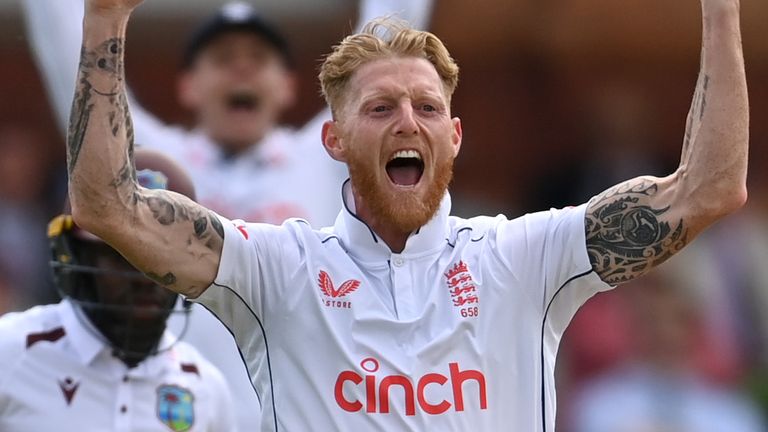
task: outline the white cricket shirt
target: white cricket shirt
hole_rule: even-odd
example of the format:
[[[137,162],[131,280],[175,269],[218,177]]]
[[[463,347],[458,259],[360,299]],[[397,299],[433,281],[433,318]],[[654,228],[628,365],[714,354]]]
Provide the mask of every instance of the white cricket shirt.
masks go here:
[[[189,345],[179,342],[170,349],[148,358],[131,370],[111,354],[111,349],[99,338],[94,335],[95,330],[72,304],[65,300],[58,304],[33,308],[25,312],[8,314],[0,318],[0,432],[50,431],[110,432],[220,432],[233,430],[233,416],[229,391],[220,372],[212,366]],[[163,340],[166,345],[173,337],[167,331]]]
[[[301,220],[291,220],[280,226],[224,221],[226,233],[221,262],[215,282],[196,300],[208,307],[233,331],[263,405],[262,428],[267,431],[502,431],[553,432],[555,409],[554,366],[559,340],[578,307],[597,292],[609,289],[592,270],[585,246],[584,206],[527,215],[510,221],[504,217],[450,218],[450,199],[447,193],[435,218],[409,238],[404,251],[396,255],[355,215],[348,182],[344,187],[346,207],[339,215],[334,227],[317,231]]]

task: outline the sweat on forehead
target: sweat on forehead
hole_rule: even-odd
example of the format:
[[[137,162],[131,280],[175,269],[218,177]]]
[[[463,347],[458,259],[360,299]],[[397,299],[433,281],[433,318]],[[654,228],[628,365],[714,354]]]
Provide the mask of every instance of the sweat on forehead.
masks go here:
[[[368,23],[360,33],[348,36],[339,43],[325,59],[321,67],[319,77],[323,94],[334,115],[341,106],[350,78],[361,66],[378,59],[397,57],[409,57],[424,58],[433,65],[442,82],[445,94],[449,102],[458,82],[459,68],[441,40],[431,33],[413,29],[401,21],[390,18],[381,18]]]

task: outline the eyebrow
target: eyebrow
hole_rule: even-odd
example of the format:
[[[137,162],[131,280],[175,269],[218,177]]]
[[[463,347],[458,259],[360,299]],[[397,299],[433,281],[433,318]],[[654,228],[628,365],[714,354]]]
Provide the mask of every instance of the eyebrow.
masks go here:
[[[400,98],[405,94],[410,95],[406,92],[401,92],[396,95],[388,94],[390,93],[383,89],[376,89],[360,98],[361,106],[363,106],[378,99],[389,100],[396,100]],[[426,90],[418,90],[418,91],[414,98],[417,99],[422,97],[426,97],[438,100],[443,104],[447,104],[442,93],[443,92],[436,92],[431,89]]]

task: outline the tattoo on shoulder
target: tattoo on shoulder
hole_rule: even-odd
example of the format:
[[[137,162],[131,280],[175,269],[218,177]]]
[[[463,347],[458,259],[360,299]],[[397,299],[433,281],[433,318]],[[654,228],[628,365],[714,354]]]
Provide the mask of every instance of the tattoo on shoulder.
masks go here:
[[[593,268],[606,283],[615,284],[626,282],[644,273],[665,261],[684,247],[687,243],[688,231],[682,219],[673,225],[660,219],[668,212],[669,208],[653,208],[647,204],[648,198],[654,196],[658,191],[657,183],[645,179],[638,182],[625,183],[608,190],[593,200],[586,216],[586,234],[588,254]]]

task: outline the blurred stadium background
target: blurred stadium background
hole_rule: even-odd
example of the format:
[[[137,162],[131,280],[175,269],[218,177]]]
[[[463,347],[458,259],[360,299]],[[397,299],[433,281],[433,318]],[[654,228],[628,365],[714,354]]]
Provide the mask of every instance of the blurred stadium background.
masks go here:
[[[641,174],[665,175],[673,171],[678,162],[685,121],[699,67],[700,21],[698,0],[483,0],[478,2],[437,0],[431,30],[443,38],[462,68],[461,82],[454,100],[454,112],[464,120],[465,140],[452,188],[455,214],[504,213],[511,218],[528,211],[581,203],[611,184]],[[637,391],[638,369],[656,378],[638,381],[675,384],[650,386],[661,392],[659,416],[673,418],[687,411],[671,402],[695,393],[725,396],[740,407],[757,406],[764,416],[768,411],[768,151],[768,2],[761,0],[742,0],[742,20],[752,111],[750,183],[750,202],[743,211],[712,229],[666,267],[627,287],[592,300],[579,314],[565,337],[558,368],[560,407],[559,431],[593,432],[601,420],[589,401],[608,397],[617,416],[633,412],[628,394]],[[28,50],[17,0],[0,1],[0,313],[57,300],[48,275],[45,223],[60,210],[65,191],[64,148]],[[129,29],[127,75],[139,100],[165,120],[190,125],[191,119],[176,105],[174,81],[186,32],[202,17],[224,2],[209,0],[149,0],[138,10]],[[358,2],[350,0],[262,0],[253,3],[280,24],[295,48],[302,102],[286,116],[287,123],[301,124],[322,106],[315,77],[320,57],[351,28]],[[750,411],[690,403],[701,418],[721,417],[735,425]],[[625,431],[662,431],[630,424]],[[682,426],[664,431],[690,432]],[[747,397],[743,403],[732,390]],[[612,387],[613,379],[627,384]],[[649,426],[663,421],[648,419]]]

